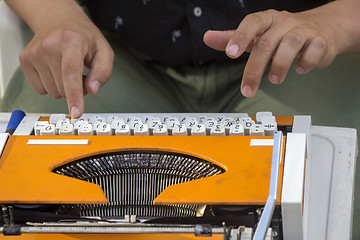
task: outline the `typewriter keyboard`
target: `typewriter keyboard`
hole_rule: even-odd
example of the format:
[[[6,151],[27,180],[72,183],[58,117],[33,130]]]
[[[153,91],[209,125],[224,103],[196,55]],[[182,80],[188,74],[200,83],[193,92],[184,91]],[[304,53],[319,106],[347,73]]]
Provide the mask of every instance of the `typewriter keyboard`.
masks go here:
[[[36,121],[34,125],[34,134],[37,135],[170,135],[179,136],[183,135],[202,136],[210,135],[219,136],[229,135],[232,136],[240,135],[261,136],[272,136],[278,129],[278,125],[275,116],[270,112],[258,112],[255,117],[251,117],[246,113],[189,113],[159,114],[161,113],[147,114],[84,114],[80,119],[71,119],[64,114],[51,114],[49,118]]]

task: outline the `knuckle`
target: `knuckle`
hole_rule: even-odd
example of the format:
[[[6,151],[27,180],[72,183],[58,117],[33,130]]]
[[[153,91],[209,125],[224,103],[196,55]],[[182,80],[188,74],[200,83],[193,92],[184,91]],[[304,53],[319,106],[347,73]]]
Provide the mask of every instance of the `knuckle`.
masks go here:
[[[261,16],[261,13],[257,12],[256,13],[248,14],[244,19],[245,21],[249,21],[255,23],[255,24],[260,23],[262,23],[263,20]]]
[[[65,43],[67,43],[71,41],[72,40],[77,37],[78,33],[75,31],[71,29],[67,28],[66,28],[62,30],[61,35],[61,40]]]
[[[27,58],[29,61],[33,61],[38,62],[42,60],[43,58],[42,54],[41,53],[41,49],[40,51],[39,45],[36,45],[34,46],[30,49],[28,51]]]
[[[71,79],[76,77],[76,70],[70,65],[65,65],[62,70],[62,76],[63,78],[67,78]]]
[[[283,10],[280,12],[283,14],[287,14],[285,15],[291,14],[289,11]]]
[[[47,53],[51,53],[53,51],[54,47],[54,43],[53,39],[49,38],[45,38],[41,40],[40,43],[41,48]]]
[[[283,15],[281,19],[281,22],[285,23],[287,27],[293,26],[297,26],[298,25],[298,21],[293,15],[289,15],[285,14],[287,15]]]
[[[326,50],[328,48],[328,44],[326,40],[321,36],[318,36],[314,38],[312,42],[312,45],[313,43],[315,47],[321,50]]]
[[[278,14],[279,12],[277,10],[273,9],[269,9],[264,11],[265,13],[273,15],[274,14]]]
[[[297,31],[289,31],[284,37],[284,41],[286,41],[290,47],[297,48],[302,45],[303,39],[302,35]]]
[[[256,43],[255,45],[258,50],[264,52],[269,53],[273,51],[273,45],[272,41],[268,38],[262,37],[260,37]]]
[[[260,78],[261,80],[262,75],[257,71],[252,69],[248,69],[244,71],[244,76],[246,76],[246,79],[250,82],[257,82]]]
[[[20,53],[19,58],[20,64],[23,66],[27,64],[28,62],[28,52],[24,50]]]

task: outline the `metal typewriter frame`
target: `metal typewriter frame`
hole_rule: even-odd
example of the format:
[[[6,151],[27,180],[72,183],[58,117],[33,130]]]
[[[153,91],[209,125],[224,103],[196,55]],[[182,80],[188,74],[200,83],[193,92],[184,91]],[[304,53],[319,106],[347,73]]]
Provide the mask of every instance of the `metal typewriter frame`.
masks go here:
[[[354,183],[355,161],[358,151],[357,147],[356,130],[351,129],[311,126],[311,119],[308,115],[293,119],[297,121],[296,128],[292,128],[294,133],[305,133],[307,137],[306,168],[306,172],[307,178],[305,182],[305,188],[304,223],[306,228],[304,239],[317,239],[313,236],[327,236],[327,239],[338,239],[340,235],[344,239],[351,239],[351,228],[352,222],[351,218],[347,218],[351,213],[353,209],[353,201],[347,199],[353,199],[354,189],[352,184]],[[322,223],[313,215],[319,213],[320,210],[315,213],[309,212],[309,208],[316,206],[322,197],[320,196],[322,192],[309,197],[309,193],[313,193],[317,189],[311,185],[311,181],[315,181],[316,176],[310,172],[317,168],[316,163],[308,160],[312,159],[316,159],[322,156],[326,148],[323,139],[334,143],[333,147],[335,151],[333,158],[328,160],[333,163],[326,169],[331,169],[331,177],[330,187],[332,192],[339,192],[336,197],[330,193],[330,199],[326,206],[328,207],[328,215],[324,216],[329,218],[324,232],[324,228],[317,229]],[[214,228],[213,234],[217,233],[222,234],[226,233],[230,237],[234,237],[237,232],[244,231],[244,229],[229,229],[225,232],[223,228]],[[195,225],[185,225],[181,227],[183,231],[189,231],[196,234]],[[342,211],[341,222],[336,223],[336,212]],[[36,226],[36,229],[42,229],[45,233],[50,226]],[[32,231],[34,227],[23,227],[24,232]],[[341,166],[341,161],[347,161],[347,167]],[[197,229],[200,234],[208,231],[200,231],[199,225]],[[137,229],[132,227],[133,230],[141,231],[141,227]],[[345,184],[352,187],[344,189]],[[58,226],[50,225],[54,229]],[[4,230],[0,226],[0,232]],[[62,227],[67,225],[61,223]],[[317,148],[311,147],[315,145]],[[340,177],[340,182],[337,177]],[[73,232],[73,229],[68,231]],[[81,226],[86,228],[87,226]],[[109,233],[111,232],[109,227]]]

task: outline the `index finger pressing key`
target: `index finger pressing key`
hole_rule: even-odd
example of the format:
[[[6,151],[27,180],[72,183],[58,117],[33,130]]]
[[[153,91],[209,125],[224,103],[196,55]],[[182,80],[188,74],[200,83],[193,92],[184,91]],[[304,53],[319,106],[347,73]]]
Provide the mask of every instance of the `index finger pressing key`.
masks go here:
[[[83,50],[84,46],[80,37],[77,33],[69,31],[63,34],[64,42],[62,49],[62,79],[67,100],[68,106],[69,111],[72,118],[77,118],[81,116],[84,110],[83,83],[83,79],[82,75],[84,67],[84,60],[85,54]]]

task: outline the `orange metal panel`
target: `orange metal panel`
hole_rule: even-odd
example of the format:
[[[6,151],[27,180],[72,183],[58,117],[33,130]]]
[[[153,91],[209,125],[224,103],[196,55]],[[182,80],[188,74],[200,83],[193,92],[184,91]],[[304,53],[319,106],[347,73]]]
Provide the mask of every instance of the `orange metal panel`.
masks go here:
[[[275,116],[276,121],[278,126],[292,126],[293,124],[293,116]]]
[[[194,156],[214,163],[225,169],[225,173],[210,177],[174,185],[169,187],[155,199],[154,204],[231,204],[264,205],[268,196],[272,151],[272,147],[250,147],[250,139],[270,139],[274,137],[236,136],[70,136],[10,136],[5,149],[0,159],[0,203],[56,203],[60,204],[91,203],[105,203],[107,200],[102,190],[98,185],[56,174],[51,172],[54,168],[66,163],[85,157],[108,152],[132,150],[160,150],[180,153]],[[27,145],[28,139],[89,139],[89,145]],[[281,165],[279,190],[281,189],[282,172],[283,160]],[[280,202],[281,190],[278,191],[278,205]]]

